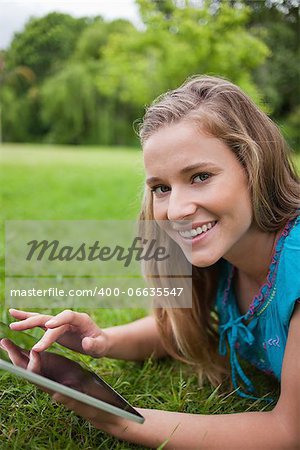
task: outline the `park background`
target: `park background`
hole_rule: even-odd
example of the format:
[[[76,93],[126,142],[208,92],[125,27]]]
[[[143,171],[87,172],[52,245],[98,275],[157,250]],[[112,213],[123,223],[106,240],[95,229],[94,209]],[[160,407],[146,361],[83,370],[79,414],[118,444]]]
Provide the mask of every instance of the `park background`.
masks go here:
[[[22,31],[15,34],[10,44],[0,51],[0,112],[1,170],[1,265],[2,321],[10,322],[4,302],[4,221],[8,219],[54,220],[99,219],[134,219],[138,213],[143,183],[142,155],[135,130],[146,106],[160,93],[178,86],[190,75],[203,73],[225,77],[242,87],[277,123],[294,151],[293,159],[299,164],[300,141],[299,136],[300,109],[299,94],[300,69],[299,64],[299,0],[272,0],[260,1],[240,0],[174,1],[137,0],[140,23],[135,24],[125,19],[108,20],[100,16],[75,17],[55,11],[42,17],[29,19]],[[103,359],[99,362],[81,356],[85,362],[100,373],[135,406],[200,413],[219,413],[266,409],[265,402],[243,400],[233,394],[225,395],[208,385],[200,389],[192,369],[168,360],[157,362],[151,359],[143,363],[127,362]],[[52,403],[44,393],[7,375],[2,375],[0,381],[1,411],[1,449],[37,449],[140,448],[108,437],[62,407]],[[112,310],[89,310],[89,314],[103,327],[128,322],[143,316],[146,312],[142,309]],[[256,382],[262,393],[278,395],[278,387],[254,371]]]

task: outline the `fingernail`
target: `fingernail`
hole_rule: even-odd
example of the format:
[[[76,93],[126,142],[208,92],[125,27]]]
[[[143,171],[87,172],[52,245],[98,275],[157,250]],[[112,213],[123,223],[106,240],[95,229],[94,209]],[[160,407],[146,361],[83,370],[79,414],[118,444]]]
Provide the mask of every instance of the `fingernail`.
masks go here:
[[[52,319],[51,319],[45,323],[45,326],[49,326],[56,325],[56,321]]]

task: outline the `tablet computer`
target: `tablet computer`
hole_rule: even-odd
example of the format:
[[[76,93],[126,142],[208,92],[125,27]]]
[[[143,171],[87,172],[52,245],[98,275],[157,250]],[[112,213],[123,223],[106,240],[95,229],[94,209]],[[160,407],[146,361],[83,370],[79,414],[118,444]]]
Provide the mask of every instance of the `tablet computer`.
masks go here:
[[[125,399],[97,374],[85,368],[80,364],[60,354],[45,351],[40,353],[41,361],[41,374],[34,373],[30,371],[15,365],[1,358],[0,361],[0,369],[25,379],[32,383],[45,388],[62,394],[86,404],[115,415],[140,423],[144,422],[144,417],[129,404]],[[29,350],[36,340],[31,336],[23,332],[12,331],[7,325],[0,323],[0,339],[4,338],[8,338],[22,350],[22,346]],[[25,346],[21,344],[25,341]],[[3,356],[3,350],[0,355]]]

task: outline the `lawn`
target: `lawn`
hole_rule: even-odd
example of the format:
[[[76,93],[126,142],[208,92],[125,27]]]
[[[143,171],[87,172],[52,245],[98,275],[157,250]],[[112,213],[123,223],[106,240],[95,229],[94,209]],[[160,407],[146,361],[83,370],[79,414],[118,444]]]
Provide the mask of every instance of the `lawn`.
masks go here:
[[[1,145],[2,180],[1,187],[2,210],[1,233],[1,267],[2,281],[4,276],[3,225],[5,219],[62,219],[66,220],[77,219],[134,219],[138,212],[143,181],[142,156],[139,149],[64,147],[29,145]],[[0,412],[1,428],[0,432],[1,448],[10,449],[131,449],[140,447],[118,441],[93,428],[85,421],[63,407],[52,402],[47,395],[27,383],[2,373],[0,381],[1,408]],[[96,370],[135,406],[205,414],[261,410],[266,408],[265,402],[244,400],[233,394],[227,396],[221,395],[208,384],[199,389],[196,376],[189,367],[168,359],[157,361],[150,359],[143,363],[127,362],[107,359],[95,360],[86,357],[86,363]],[[147,311],[140,309],[95,309],[88,311],[98,324],[103,327],[129,322],[145,315]],[[279,387],[251,368],[260,393],[277,396]],[[2,301],[2,319],[8,322],[9,318]]]

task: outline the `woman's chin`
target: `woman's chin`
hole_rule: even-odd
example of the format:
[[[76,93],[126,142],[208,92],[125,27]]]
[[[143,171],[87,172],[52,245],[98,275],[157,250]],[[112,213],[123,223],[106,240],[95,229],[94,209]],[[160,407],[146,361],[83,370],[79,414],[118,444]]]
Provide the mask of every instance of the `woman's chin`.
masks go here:
[[[192,255],[192,257],[190,261],[192,265],[196,267],[203,268],[209,267],[215,264],[220,258],[218,255],[218,257],[214,257],[211,255],[208,257],[199,257],[199,255]]]
[[[180,245],[177,243],[179,245],[187,260],[190,263],[194,266],[201,268],[209,267],[215,264],[222,256],[219,252],[214,252],[214,253],[207,251],[203,252],[192,250],[191,245],[188,249],[186,246]]]

